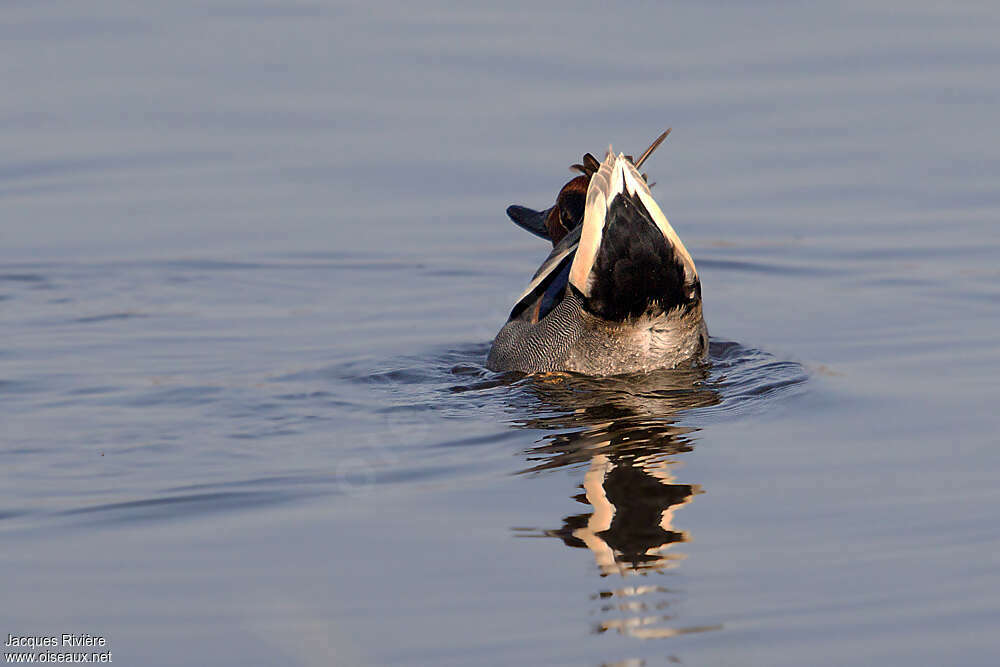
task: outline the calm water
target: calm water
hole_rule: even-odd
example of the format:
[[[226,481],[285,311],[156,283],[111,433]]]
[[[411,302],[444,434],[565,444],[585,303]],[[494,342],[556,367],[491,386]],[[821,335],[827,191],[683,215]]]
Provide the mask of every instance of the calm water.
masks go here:
[[[1000,296],[1000,10],[989,3],[684,4],[677,7],[526,3],[488,10],[448,4],[399,5],[238,2],[56,2],[7,3],[0,18],[5,93],[0,99],[0,440],[1,635],[100,634],[120,665],[669,665],[990,665],[1000,652],[998,435]],[[482,368],[489,341],[547,249],[505,219],[508,203],[546,207],[584,151],[639,150],[667,125],[675,132],[648,165],[657,198],[699,264],[713,344],[711,368],[628,380],[517,379]]]

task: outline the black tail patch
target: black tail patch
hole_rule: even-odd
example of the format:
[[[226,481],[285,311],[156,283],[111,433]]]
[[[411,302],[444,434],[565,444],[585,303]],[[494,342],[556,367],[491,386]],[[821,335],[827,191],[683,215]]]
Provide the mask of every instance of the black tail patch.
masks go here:
[[[686,287],[684,266],[637,196],[622,192],[615,197],[607,213],[601,243],[590,278],[590,296],[585,302],[586,309],[605,320],[620,321],[638,317],[651,310],[655,314],[688,304],[697,299],[700,290]]]

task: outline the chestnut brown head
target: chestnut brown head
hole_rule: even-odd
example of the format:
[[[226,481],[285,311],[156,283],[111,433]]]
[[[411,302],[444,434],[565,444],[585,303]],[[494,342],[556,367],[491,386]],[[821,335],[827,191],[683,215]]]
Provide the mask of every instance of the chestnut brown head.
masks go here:
[[[550,239],[555,246],[566,234],[580,225],[583,219],[587,191],[591,175],[583,175],[574,178],[563,187],[557,196],[555,205],[548,210],[545,223]]]

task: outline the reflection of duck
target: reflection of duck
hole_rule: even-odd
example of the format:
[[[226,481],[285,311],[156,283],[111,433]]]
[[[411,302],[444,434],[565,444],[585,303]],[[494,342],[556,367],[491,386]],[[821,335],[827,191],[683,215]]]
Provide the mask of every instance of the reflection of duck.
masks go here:
[[[552,251],[513,308],[508,321],[496,337],[486,365],[492,370],[533,373],[566,370],[595,375],[612,375],[688,365],[706,358],[709,340],[702,314],[700,281],[692,258],[653,198],[644,177],[636,170],[665,136],[665,132],[634,165],[631,157],[609,151],[603,164],[588,154],[576,168],[584,174],[573,179],[561,190],[554,206],[540,213],[517,205],[507,210],[516,223],[555,243]]]
[[[691,429],[675,423],[677,410],[719,403],[719,394],[702,386],[708,375],[704,368],[682,371],[663,371],[633,379],[568,377],[531,382],[534,410],[539,415],[522,420],[521,426],[555,431],[527,453],[532,472],[586,463],[581,493],[573,499],[591,506],[592,512],[566,516],[560,528],[536,531],[528,534],[560,538],[569,547],[590,549],[602,577],[632,577],[666,572],[679,564],[683,557],[671,548],[690,539],[687,532],[674,527],[674,513],[701,492],[699,485],[676,483],[673,472],[673,456],[692,450]],[[639,638],[659,638],[713,629],[719,626],[678,626],[667,610],[672,592],[660,585],[625,585],[596,593],[604,617],[595,628],[599,632],[613,630]]]
[[[691,497],[701,491],[697,485],[674,484],[668,462],[653,460],[645,467],[633,461],[616,461],[604,453],[592,457],[582,485],[584,494],[576,499],[593,506],[593,513],[565,517],[562,529],[545,531],[546,535],[561,538],[567,546],[589,548],[593,553],[602,575],[666,569],[673,566],[679,557],[666,552],[675,543],[687,541],[687,532],[674,530],[672,525],[674,510],[690,501]]]

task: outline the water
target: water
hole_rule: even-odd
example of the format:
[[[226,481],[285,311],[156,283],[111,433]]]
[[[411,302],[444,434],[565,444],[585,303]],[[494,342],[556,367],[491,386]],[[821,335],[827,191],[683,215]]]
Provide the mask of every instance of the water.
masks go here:
[[[770,4],[504,6],[236,3],[43,2],[6,7],[0,22],[6,93],[0,100],[0,418],[2,437],[0,635],[100,634],[118,665],[551,664],[988,665],[998,653],[996,419],[1000,310],[1000,151],[995,120],[1000,91],[1000,13],[988,3]],[[482,368],[489,341],[547,250],[502,215],[508,203],[546,206],[584,151],[639,150],[668,125],[675,131],[648,164],[655,194],[699,265],[713,343],[710,369],[627,380],[509,378]]]

